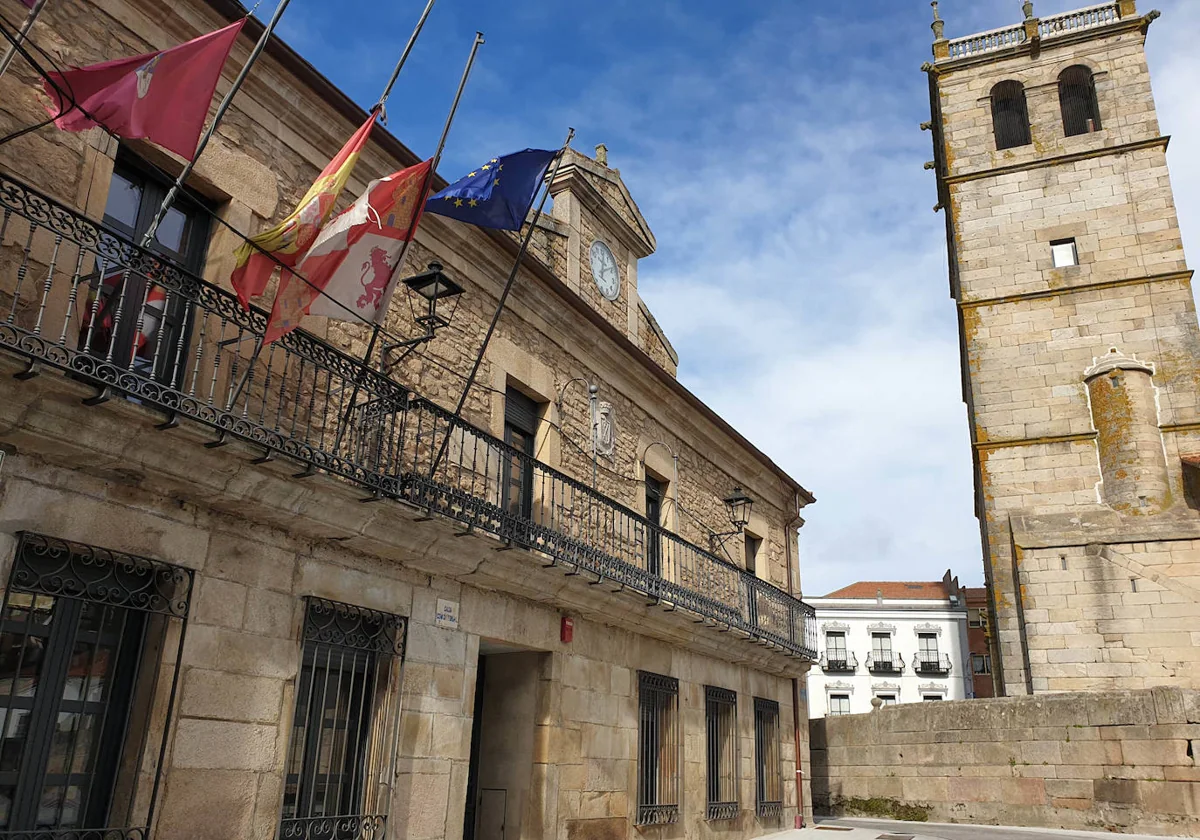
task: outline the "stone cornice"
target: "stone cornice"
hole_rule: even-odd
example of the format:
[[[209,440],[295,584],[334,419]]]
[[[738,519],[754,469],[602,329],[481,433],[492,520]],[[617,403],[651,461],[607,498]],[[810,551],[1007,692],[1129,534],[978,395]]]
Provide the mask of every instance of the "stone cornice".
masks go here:
[[[990,298],[959,301],[958,306],[964,309],[1003,305],[1037,299],[1063,296],[1078,293],[1103,290],[1137,285],[1184,280],[1190,282],[1194,274],[1193,270],[1186,270],[1071,286],[1054,289],[1047,289]]]
[[[603,167],[577,153],[572,153],[561,167],[550,187],[552,197],[568,190],[580,200],[581,204],[597,217],[604,228],[612,232],[639,259],[647,257],[654,253],[656,246],[654,237],[620,179],[611,177]],[[638,224],[634,226],[625,220],[612,205],[610,200],[593,182],[592,178],[605,180],[616,184]],[[604,174],[594,171],[598,169],[604,170]]]
[[[1093,149],[1029,161],[1024,163],[1014,164],[954,175],[939,175],[939,179],[944,183],[951,186],[971,181],[1017,172],[1028,171],[1056,166],[1094,158],[1124,153],[1161,146],[1165,152],[1170,142],[1170,136],[1162,135],[1144,140]]]

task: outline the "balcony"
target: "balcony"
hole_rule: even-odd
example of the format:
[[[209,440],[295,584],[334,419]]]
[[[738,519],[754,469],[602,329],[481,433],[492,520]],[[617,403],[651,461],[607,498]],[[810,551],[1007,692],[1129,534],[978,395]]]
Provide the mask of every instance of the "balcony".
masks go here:
[[[876,674],[899,674],[903,672],[905,666],[902,657],[898,654],[894,654],[889,658],[880,658],[873,652],[867,655],[866,665],[869,672]]]
[[[321,471],[365,491],[366,501],[391,500],[448,518],[534,553],[543,563],[695,616],[696,620],[743,633],[766,646],[812,661],[817,657],[813,608],[715,555],[654,524],[622,504],[514,448],[301,329],[254,353],[267,323],[263,310],[243,311],[235,296],[128,242],[90,220],[9,177],[0,174],[0,348],[26,359],[23,381],[51,368],[96,387],[90,406],[121,395],[164,414],[164,430],[186,420],[212,428],[215,448],[235,437],[261,451],[262,460],[283,457],[299,463],[298,480]],[[150,321],[166,325],[144,339]],[[509,498],[514,484],[524,485],[519,498]]]
[[[916,674],[933,675],[948,675],[952,669],[952,664],[948,655],[934,655],[929,657],[918,654],[914,657],[914,670]]]
[[[820,662],[820,667],[827,673],[851,673],[855,672],[859,664],[855,654],[851,652],[846,652],[842,651],[837,653],[836,657],[831,658],[828,652],[821,655]]]
[[[1037,29],[1039,38],[1048,39],[1102,27],[1118,22],[1121,18],[1119,3],[1107,2],[1081,9],[1038,19]],[[1026,43],[1027,37],[1025,26],[1018,24],[952,40],[948,44],[949,58],[964,58],[982,54],[1000,51]]]

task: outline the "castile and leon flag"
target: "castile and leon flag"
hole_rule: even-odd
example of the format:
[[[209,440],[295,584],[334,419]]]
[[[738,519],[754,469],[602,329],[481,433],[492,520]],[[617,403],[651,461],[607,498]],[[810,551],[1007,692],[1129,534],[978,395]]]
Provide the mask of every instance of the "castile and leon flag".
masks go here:
[[[320,315],[341,320],[379,323],[388,307],[398,273],[396,269],[405,243],[413,236],[419,222],[430,181],[432,161],[426,161],[372,182],[355,203],[332,220],[321,232],[309,251],[295,267],[298,276],[288,273],[281,282],[264,338],[268,344],[295,328],[306,314]]]
[[[235,250],[236,265],[230,280],[243,307],[249,309],[249,300],[264,293],[278,262],[291,269],[310,250],[332,213],[336,202],[352,172],[375,122],[376,115],[373,111],[338,154],[327,165],[291,214],[276,226],[252,237]],[[280,286],[291,277],[290,272],[285,271]]]
[[[61,130],[82,131],[99,125],[123,139],[147,139],[187,159],[192,160],[225,61],[244,24],[243,20],[170,49],[48,74],[42,85],[53,104],[47,109]]]

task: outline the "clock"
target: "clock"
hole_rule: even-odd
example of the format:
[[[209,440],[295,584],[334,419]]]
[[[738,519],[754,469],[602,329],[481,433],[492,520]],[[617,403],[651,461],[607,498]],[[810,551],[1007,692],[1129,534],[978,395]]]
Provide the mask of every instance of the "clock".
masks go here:
[[[611,301],[617,300],[620,290],[620,278],[616,259],[608,246],[602,240],[595,240],[592,245],[590,251],[590,260],[593,277],[598,289],[604,298]]]

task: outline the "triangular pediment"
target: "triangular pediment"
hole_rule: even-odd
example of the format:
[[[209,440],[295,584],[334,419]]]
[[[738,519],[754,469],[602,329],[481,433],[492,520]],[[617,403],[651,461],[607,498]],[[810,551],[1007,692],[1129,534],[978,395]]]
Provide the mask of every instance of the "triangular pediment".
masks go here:
[[[619,170],[612,169],[570,148],[550,186],[552,197],[567,191],[600,220],[604,227],[617,237],[640,259],[651,255],[656,249],[656,240],[640,210],[622,180]]]

